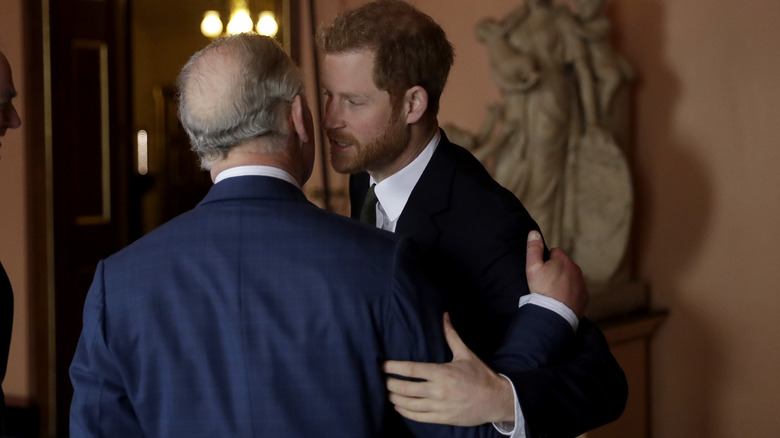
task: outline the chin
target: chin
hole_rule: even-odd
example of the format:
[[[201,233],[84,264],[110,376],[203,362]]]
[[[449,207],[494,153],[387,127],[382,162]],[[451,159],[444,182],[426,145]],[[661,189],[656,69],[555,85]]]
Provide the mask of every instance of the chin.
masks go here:
[[[338,164],[331,161],[331,165],[332,167],[337,173],[342,174],[351,174],[356,172],[356,170],[354,170],[346,166],[343,166]]]
[[[355,167],[348,158],[342,154],[335,152],[331,148],[330,155],[330,163],[332,167],[337,173],[344,174],[350,174],[359,171],[353,168]]]

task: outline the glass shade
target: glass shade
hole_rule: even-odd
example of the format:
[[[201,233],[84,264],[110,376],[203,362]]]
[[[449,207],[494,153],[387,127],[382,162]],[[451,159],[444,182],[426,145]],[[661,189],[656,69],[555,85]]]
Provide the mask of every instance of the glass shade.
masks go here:
[[[258,22],[256,28],[257,32],[262,35],[270,36],[272,37],[276,35],[278,31],[278,25],[275,19],[274,13],[270,11],[263,11],[259,16]]]
[[[248,10],[245,8],[236,8],[232,14],[230,21],[227,26],[227,34],[235,34],[252,31],[253,27],[253,23]]]
[[[223,24],[221,20],[218,12],[214,10],[209,10],[204,13],[204,17],[201,23],[201,31],[203,35],[209,38],[215,38],[219,36],[222,32],[223,28]]]

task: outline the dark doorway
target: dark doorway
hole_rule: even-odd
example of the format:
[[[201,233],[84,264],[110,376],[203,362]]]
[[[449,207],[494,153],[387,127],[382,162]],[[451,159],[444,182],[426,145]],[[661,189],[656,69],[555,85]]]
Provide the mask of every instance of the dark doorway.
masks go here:
[[[60,0],[50,2],[51,136],[51,157],[54,248],[54,342],[56,430],[58,436],[68,436],[68,409],[72,395],[68,369],[80,334],[82,306],[98,261],[127,244],[129,224],[128,205],[128,171],[131,148],[129,140],[130,114],[128,110],[129,84],[128,78],[129,46],[126,2],[121,0],[88,1]]]

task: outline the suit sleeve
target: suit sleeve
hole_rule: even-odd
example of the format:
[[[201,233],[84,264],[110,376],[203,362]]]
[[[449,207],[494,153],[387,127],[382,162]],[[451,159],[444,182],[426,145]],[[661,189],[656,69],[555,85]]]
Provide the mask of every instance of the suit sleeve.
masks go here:
[[[117,359],[110,350],[106,332],[107,320],[104,281],[104,262],[100,261],[94,279],[87,296],[84,307],[82,331],[70,369],[70,375],[74,391],[70,412],[70,436],[75,438],[82,437],[94,437],[143,436],[140,426],[123,384]]]
[[[617,419],[622,414],[627,398],[627,383],[623,372],[611,352],[604,336],[592,322],[583,319],[574,339],[568,337],[560,324],[568,325],[560,316],[550,311],[542,312],[537,307],[530,318],[526,312],[515,312],[508,325],[502,343],[490,361],[495,370],[507,376],[513,382],[524,417],[527,434],[531,437],[573,437]],[[511,248],[505,248],[503,253],[482,275],[481,290],[492,289],[488,295],[496,297],[499,303],[507,302],[505,297],[517,294],[517,288],[527,292],[527,281],[524,270],[526,245],[524,236],[531,229],[515,225],[515,238],[505,240]]]
[[[575,334],[568,322],[553,311],[532,304],[528,304],[517,309],[515,316],[508,329],[502,343],[490,361],[490,366],[495,371],[503,374],[534,369],[551,364],[566,350],[572,348],[575,342]]]
[[[580,324],[574,344],[565,357],[547,366],[529,370],[505,373],[512,381],[517,391],[518,398],[525,417],[528,437],[573,437],[617,419],[624,410],[628,391],[625,375],[612,354],[602,333],[590,320],[582,319]]]

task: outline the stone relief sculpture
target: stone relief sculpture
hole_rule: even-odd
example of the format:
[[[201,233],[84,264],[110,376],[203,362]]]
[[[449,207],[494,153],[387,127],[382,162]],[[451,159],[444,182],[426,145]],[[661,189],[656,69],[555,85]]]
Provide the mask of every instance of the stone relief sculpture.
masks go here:
[[[615,51],[609,40],[609,36],[611,29],[611,22],[603,13],[606,0],[575,0],[578,20],[574,27],[574,31],[585,41],[598,88],[599,115],[602,120],[608,119],[613,97],[619,86],[625,82],[633,80],[634,74],[633,69],[627,61]]]
[[[502,19],[485,18],[476,25],[476,37],[488,50],[493,81],[500,91],[503,100],[490,106],[483,126],[475,135],[453,126],[444,127],[452,139],[469,148],[490,169],[497,181],[516,194],[539,224],[549,245],[563,247],[581,267],[589,282],[596,285],[607,284],[614,276],[624,257],[629,235],[633,203],[630,173],[622,150],[615,140],[615,134],[623,128],[614,127],[613,101],[617,91],[634,77],[630,65],[614,50],[609,41],[610,21],[603,13],[604,0],[575,0],[575,11],[547,0],[526,0],[524,4],[511,11]]]

